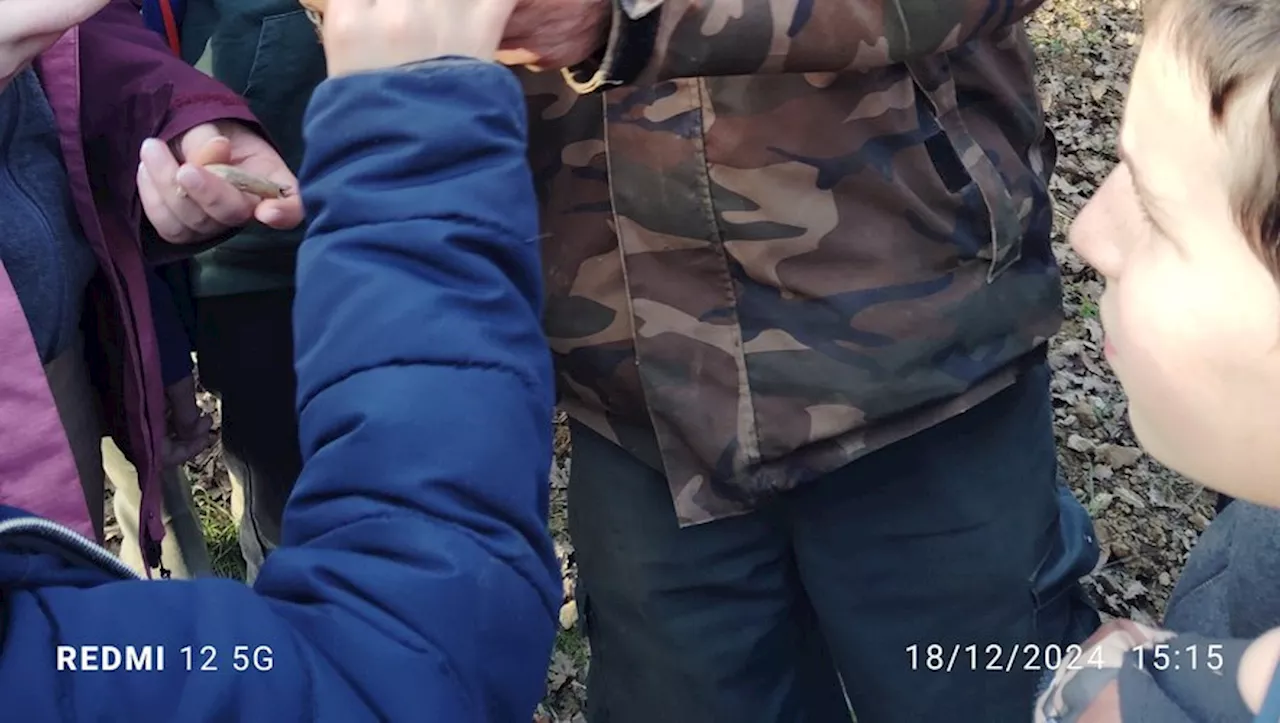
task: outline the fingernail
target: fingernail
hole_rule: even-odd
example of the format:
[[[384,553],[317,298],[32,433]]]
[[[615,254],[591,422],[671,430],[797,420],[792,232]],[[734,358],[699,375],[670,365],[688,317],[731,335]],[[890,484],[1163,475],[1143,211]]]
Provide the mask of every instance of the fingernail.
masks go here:
[[[204,179],[201,173],[194,168],[188,165],[184,165],[177,170],[176,179],[180,185],[189,191],[195,191],[200,189],[204,183]]]
[[[141,147],[141,153],[150,155],[156,153],[158,149],[156,148],[162,143],[158,140],[153,138],[149,138],[144,140]]]
[[[282,213],[280,210],[273,208],[268,208],[260,210],[259,219],[262,223],[269,225],[278,222],[282,219]]]

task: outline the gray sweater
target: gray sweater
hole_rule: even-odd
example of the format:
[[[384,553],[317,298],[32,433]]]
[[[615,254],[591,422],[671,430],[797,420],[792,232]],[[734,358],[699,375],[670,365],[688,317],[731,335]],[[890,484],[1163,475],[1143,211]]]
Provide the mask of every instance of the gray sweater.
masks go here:
[[[48,363],[70,345],[79,326],[86,289],[98,263],[79,227],[60,150],[54,117],[35,72],[29,69],[19,74],[0,94],[0,255],[32,331],[42,363]]]
[[[1162,627],[1180,633],[1170,644],[1170,650],[1198,651],[1202,659],[1214,644],[1226,665],[1220,670],[1194,669],[1187,658],[1163,671],[1139,670],[1130,664],[1119,672],[1120,716],[1114,723],[1246,723],[1256,721],[1243,704],[1235,685],[1240,657],[1252,639],[1280,624],[1280,510],[1235,500],[1214,521],[1196,544],[1171,598]]]
[[[1254,638],[1274,627],[1280,627],[1280,510],[1240,501],[1228,505],[1199,539],[1175,588],[1167,610],[1164,626],[1175,631],[1191,631],[1211,637]]]

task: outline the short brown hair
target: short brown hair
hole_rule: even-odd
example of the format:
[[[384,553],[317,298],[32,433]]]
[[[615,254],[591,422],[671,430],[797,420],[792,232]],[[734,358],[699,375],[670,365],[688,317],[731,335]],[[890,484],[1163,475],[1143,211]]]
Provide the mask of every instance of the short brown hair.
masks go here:
[[[1159,33],[1169,40],[1203,82],[1209,95],[1211,120],[1224,135],[1232,154],[1227,193],[1239,226],[1273,274],[1280,277],[1280,0],[1146,0],[1143,8],[1147,33]],[[1243,118],[1228,124],[1227,111],[1234,98],[1259,83],[1267,90],[1260,118]]]

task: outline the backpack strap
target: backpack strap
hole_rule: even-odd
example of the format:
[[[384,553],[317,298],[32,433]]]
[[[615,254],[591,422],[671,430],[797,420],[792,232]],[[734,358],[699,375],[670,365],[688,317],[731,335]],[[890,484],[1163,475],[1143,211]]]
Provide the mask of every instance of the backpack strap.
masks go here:
[[[142,14],[145,24],[154,31],[162,35],[173,53],[178,56],[182,55],[181,34],[182,19],[185,12],[185,0],[142,0]]]

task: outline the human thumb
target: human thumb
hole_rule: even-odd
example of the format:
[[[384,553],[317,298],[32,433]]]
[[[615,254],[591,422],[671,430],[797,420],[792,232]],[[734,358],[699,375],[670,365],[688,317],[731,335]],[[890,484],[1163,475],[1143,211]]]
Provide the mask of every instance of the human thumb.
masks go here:
[[[231,156],[231,141],[220,132],[216,125],[208,123],[196,126],[185,133],[179,140],[178,147],[174,149],[179,161],[201,166],[216,163],[227,163]]]

